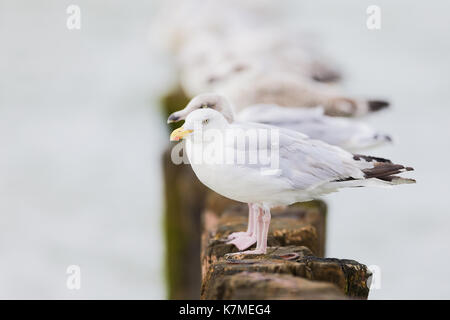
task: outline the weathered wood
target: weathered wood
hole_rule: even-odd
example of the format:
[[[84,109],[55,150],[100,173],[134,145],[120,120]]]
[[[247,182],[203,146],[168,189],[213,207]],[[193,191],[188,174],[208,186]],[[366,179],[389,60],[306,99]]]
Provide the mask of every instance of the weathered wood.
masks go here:
[[[197,179],[189,165],[174,165],[170,160],[170,153],[166,152],[163,159],[164,167],[163,165],[165,180],[165,211],[164,220],[166,251],[166,274],[168,286],[168,295],[170,299],[198,299],[200,288],[200,250],[201,220],[200,216],[204,206],[204,200],[206,193],[206,188]]]
[[[278,294],[294,299],[306,299],[313,296],[317,298],[336,297],[334,289],[330,289],[328,296],[322,290],[320,295],[313,290],[308,294],[300,289],[294,290],[291,285],[283,289],[280,282],[268,285],[266,293],[256,293],[258,286],[253,280],[245,282],[240,274],[244,272],[249,273],[261,273],[265,276],[275,277],[281,275],[297,277],[311,281],[320,281],[329,283],[347,297],[360,298],[367,298],[369,290],[366,283],[370,273],[365,266],[354,261],[318,257],[324,253],[325,227],[325,205],[319,201],[295,205],[284,209],[274,210],[268,241],[269,248],[266,255],[237,255],[226,259],[225,254],[238,252],[235,247],[226,243],[227,236],[232,232],[245,230],[248,210],[246,205],[232,202],[214,194],[208,194],[206,209],[203,216],[204,230],[202,237],[202,299],[221,299],[239,297],[245,299],[252,299],[256,297],[276,299]],[[320,242],[317,230],[321,230],[321,238]],[[237,294],[237,286],[243,291]],[[293,294],[298,293],[298,298]],[[245,285],[250,286],[244,289]],[[248,296],[243,295],[248,292]]]
[[[197,178],[188,164],[175,165],[171,160],[171,146],[164,152],[162,162],[164,178],[165,202],[164,227],[165,231],[166,258],[165,266],[168,290],[168,298],[173,299],[198,299],[200,290],[200,263],[199,259],[200,248],[201,221],[200,216],[205,204],[206,188]],[[184,106],[188,100],[180,90],[174,90],[162,100],[163,111],[166,116]]]
[[[269,231],[268,240],[268,246],[280,246],[291,245],[306,246],[312,250],[316,256],[322,257],[325,253],[325,244],[326,214],[327,210],[326,205],[323,201],[309,201],[311,202],[300,203],[284,208],[276,208],[272,210],[273,217]],[[204,215],[204,220],[209,219],[211,222],[203,221],[209,225],[204,230],[210,232],[210,237],[209,241],[217,241],[213,244],[208,244],[212,247],[220,247],[224,246],[227,253],[234,248],[232,245],[226,245],[222,240],[226,239],[229,234],[233,232],[246,230],[248,221],[248,209],[247,205],[227,199],[213,192],[209,192],[206,202],[207,214]],[[216,216],[211,218],[210,214]],[[211,224],[214,220],[215,224]]]
[[[184,92],[181,88],[176,87],[171,90],[166,95],[162,97],[161,102],[162,112],[166,120],[170,114],[174,112],[178,111],[182,109],[186,106],[190,99]],[[177,123],[172,123],[168,124],[169,130],[174,130],[181,125]]]
[[[283,209],[273,210],[273,219],[269,230],[268,241],[268,246],[283,246],[290,245],[307,247],[318,256],[323,256],[325,241],[324,237],[326,210],[324,204],[320,201],[315,201],[310,203],[300,204]],[[248,220],[248,209],[247,205],[232,201],[218,195],[216,193],[210,192],[207,197],[207,203],[205,212],[203,216],[204,231],[202,237],[202,274],[204,277],[210,265],[226,254],[239,251],[235,246],[227,243],[227,237],[230,233],[238,231],[245,231]],[[320,239],[317,230],[323,230]]]
[[[214,292],[217,292],[216,286],[223,281],[223,277],[242,273],[243,272],[255,272],[269,274],[285,274],[310,280],[331,283],[341,290],[341,292],[349,297],[360,298],[367,298],[369,290],[366,283],[370,273],[364,265],[352,260],[343,260],[331,258],[321,258],[315,257],[309,249],[305,247],[287,246],[289,247],[269,247],[266,255],[247,255],[243,254],[235,256],[231,259],[222,257],[210,264],[204,275],[202,289],[202,298],[214,299]],[[248,298],[252,298],[251,294]]]
[[[292,300],[323,300],[327,299],[340,300],[348,298],[335,285],[326,282],[312,281],[295,276],[252,272],[241,272],[231,275],[227,275],[220,278],[215,282],[212,288],[205,293],[204,299],[239,300],[256,299],[260,300],[265,299]]]

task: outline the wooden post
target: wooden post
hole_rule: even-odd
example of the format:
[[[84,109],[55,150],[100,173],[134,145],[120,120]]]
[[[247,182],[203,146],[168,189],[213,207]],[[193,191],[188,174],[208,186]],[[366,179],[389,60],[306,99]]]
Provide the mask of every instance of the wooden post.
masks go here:
[[[198,181],[189,164],[175,165],[171,160],[171,145],[163,155],[162,160],[164,179],[165,201],[164,227],[165,231],[166,257],[165,265],[168,295],[168,299],[200,299],[200,255],[201,213],[205,205],[206,187]],[[187,104],[188,98],[179,90],[175,90],[163,98],[162,104],[164,113],[166,117],[172,112],[180,109]]]
[[[220,200],[218,195],[213,195],[214,200],[209,199],[203,216],[204,226],[202,238],[202,284],[201,299],[344,299],[349,297],[363,299],[367,298],[369,290],[366,283],[370,273],[364,265],[352,260],[325,258],[321,257],[324,251],[325,205],[319,201],[302,204],[297,204],[286,209],[274,212],[268,239],[269,248],[266,255],[248,255],[242,254],[225,259],[225,254],[238,251],[233,246],[226,244],[225,239],[232,232],[244,230],[247,212],[246,206],[235,203],[224,204],[227,200]],[[319,234],[318,229],[323,233],[323,240]]]
[[[248,209],[246,205],[229,200],[209,190],[199,182],[189,165],[175,165],[171,160],[170,149],[164,153],[163,160],[165,187],[165,217],[164,221],[166,240],[166,264],[169,299],[213,299],[328,299],[367,298],[369,290],[366,283],[370,273],[365,266],[355,261],[325,258],[326,206],[323,201],[315,201],[294,205],[284,209],[273,210],[273,216],[268,238],[268,251],[266,255],[239,255],[229,259],[224,258],[225,254],[238,251],[234,246],[226,244],[226,237],[232,232],[246,230]],[[180,90],[176,90],[163,99],[165,116],[183,107],[189,100]]]

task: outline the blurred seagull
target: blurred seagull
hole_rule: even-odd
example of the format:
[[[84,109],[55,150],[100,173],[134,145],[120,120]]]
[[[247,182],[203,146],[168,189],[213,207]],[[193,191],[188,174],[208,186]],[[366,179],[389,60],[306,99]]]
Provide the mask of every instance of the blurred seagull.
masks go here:
[[[285,21],[282,15],[274,15],[282,5],[250,1],[249,3],[239,0],[239,6],[232,6],[229,1],[214,1],[206,3],[195,0],[180,3],[172,1],[164,4],[165,9],[156,18],[152,29],[157,35],[152,39],[164,39],[165,44],[159,42],[158,47],[164,47],[173,53],[179,70],[181,86],[187,95],[192,97],[203,92],[213,91],[223,94],[231,99],[238,110],[254,104],[276,104],[282,106],[309,107],[322,106],[326,115],[336,116],[358,116],[383,109],[390,104],[386,101],[377,99],[373,100],[349,96],[333,88],[328,82],[335,82],[341,78],[339,70],[312,45],[311,38]]]
[[[232,80],[244,70],[272,70],[286,72],[298,77],[320,82],[336,82],[342,77],[331,59],[311,48],[302,42],[293,42],[291,38],[297,39],[300,37],[294,37],[296,33],[289,34],[285,33],[281,34],[279,28],[275,31],[270,28],[258,29],[258,33],[254,30],[241,31],[236,35],[218,37],[210,32],[200,32],[181,48],[177,56],[177,64],[180,70],[180,82],[185,92],[190,96],[194,96],[199,93],[210,91],[217,85],[222,85],[224,81]]]
[[[392,142],[392,138],[388,135],[378,131],[366,124],[361,122],[342,117],[333,117],[325,115],[323,107],[307,108],[283,107],[275,105],[266,105],[263,104],[246,107],[236,116],[239,121],[257,122],[281,127],[294,130],[305,134],[311,138],[323,141],[329,144],[338,146],[348,151],[354,152],[376,147]]]
[[[332,77],[332,71],[317,71],[324,67],[314,67],[318,64],[314,62],[297,63],[262,54],[253,56],[240,56],[232,52],[223,52],[211,48],[211,51],[201,51],[202,53],[193,54],[197,59],[189,58],[192,62],[180,64],[180,82],[184,91],[188,96],[193,97],[204,92],[216,92],[226,96],[233,101],[236,109],[240,110],[250,105],[259,104],[276,104],[281,106],[312,107],[319,105],[323,106],[325,113],[332,116],[342,116],[353,117],[379,111],[388,107],[390,103],[384,100],[348,96],[335,87],[329,84],[312,80],[322,72],[322,78]]]
[[[240,72],[239,76],[234,77],[225,83],[218,84],[214,87],[214,91],[228,97],[234,104],[237,111],[239,111],[250,105],[259,104],[276,104],[280,106],[313,107],[320,105],[324,108],[325,114],[332,116],[337,116],[356,117],[379,111],[388,107],[390,103],[384,100],[352,97],[343,94],[330,85],[312,81],[284,71],[257,69],[253,70],[249,68],[244,72]]]
[[[331,117],[324,114],[324,110],[320,107],[310,108],[281,107],[274,104],[263,104],[248,106],[235,115],[233,106],[225,96],[213,93],[205,93],[196,96],[189,102],[185,108],[170,115],[168,119],[168,123],[184,120],[188,114],[195,110],[203,108],[210,108],[221,112],[229,123],[236,121],[241,122],[257,122],[294,130],[305,134],[312,139],[321,140],[330,144],[338,146],[348,151],[359,151],[392,142],[392,138],[388,135],[377,131],[371,127],[364,123],[341,117]]]
[[[256,237],[257,245],[255,250],[245,251],[250,254],[265,254],[267,247],[267,235],[271,218],[270,208],[310,200],[346,187],[385,186],[415,182],[415,180],[401,177],[396,174],[414,169],[395,164],[386,159],[352,154],[340,148],[318,140],[313,140],[296,131],[257,123],[235,122],[231,123],[218,111],[208,108],[195,110],[188,115],[183,126],[173,131],[170,137],[171,142],[186,139],[186,151],[193,170],[201,182],[216,192],[228,198],[249,204],[250,214],[256,216]],[[233,140],[216,138],[229,135],[239,136],[246,132],[259,130],[278,131],[278,169],[271,174],[263,174],[266,164],[258,163],[231,163],[223,161],[199,161],[198,155],[204,159],[203,150],[214,150],[213,154],[231,154],[246,155],[245,160],[255,150],[235,144]],[[259,152],[271,152],[274,146],[268,134],[257,143],[251,145]]]

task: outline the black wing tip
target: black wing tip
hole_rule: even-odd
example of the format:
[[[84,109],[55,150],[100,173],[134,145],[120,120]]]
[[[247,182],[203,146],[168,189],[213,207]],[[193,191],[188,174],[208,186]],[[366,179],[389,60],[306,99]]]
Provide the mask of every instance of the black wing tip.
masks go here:
[[[385,141],[391,143],[393,142],[393,138],[389,135],[385,134],[380,134],[378,133],[373,136],[373,138],[376,140],[380,140]]]
[[[333,82],[337,82],[341,80],[342,80],[342,76],[338,73],[330,72],[326,72],[328,73],[315,74],[311,77],[314,81],[328,83]]]
[[[386,108],[390,106],[390,104],[388,101],[382,100],[369,100],[368,103],[369,110],[372,112],[375,112]]]
[[[400,176],[394,175],[390,175],[386,176],[376,177],[377,179],[388,182],[392,182],[394,184],[413,184],[417,182],[415,179],[409,178],[405,178]]]
[[[371,161],[386,163],[392,163],[392,161],[391,160],[379,157],[369,156],[357,154],[354,154],[353,157],[354,160],[359,161],[364,160],[368,162],[373,162]]]

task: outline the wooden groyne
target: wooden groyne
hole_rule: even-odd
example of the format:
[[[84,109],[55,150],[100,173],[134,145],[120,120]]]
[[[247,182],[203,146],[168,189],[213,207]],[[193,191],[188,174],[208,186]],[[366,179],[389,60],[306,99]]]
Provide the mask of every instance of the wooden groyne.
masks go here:
[[[367,298],[368,294],[367,280],[370,274],[365,266],[353,260],[328,258],[323,258],[325,238],[326,209],[323,202],[317,201],[291,206],[284,210],[273,211],[273,223],[269,230],[267,254],[258,256],[241,254],[226,258],[225,254],[239,251],[235,247],[224,242],[231,232],[246,230],[247,206],[229,201],[227,205],[220,209],[210,205],[224,200],[209,200],[203,214],[203,229],[201,253],[202,277],[201,299],[343,299],[348,297],[359,298]],[[221,197],[217,195],[209,195],[213,198]]]
[[[169,298],[174,299],[344,299],[352,298],[366,299],[369,292],[367,283],[370,273],[366,266],[353,260],[345,259],[325,258],[326,222],[327,207],[323,201],[316,201],[292,205],[285,209],[273,210],[273,217],[269,232],[267,255],[239,255],[226,259],[225,254],[239,251],[234,246],[226,243],[227,236],[232,232],[245,230],[247,221],[247,205],[229,200],[211,191],[199,182],[189,164],[176,165],[171,161],[170,148],[164,154],[163,161],[166,204],[165,202],[166,264]],[[166,115],[183,107],[188,100],[181,91],[177,90],[163,99],[164,112]]]

